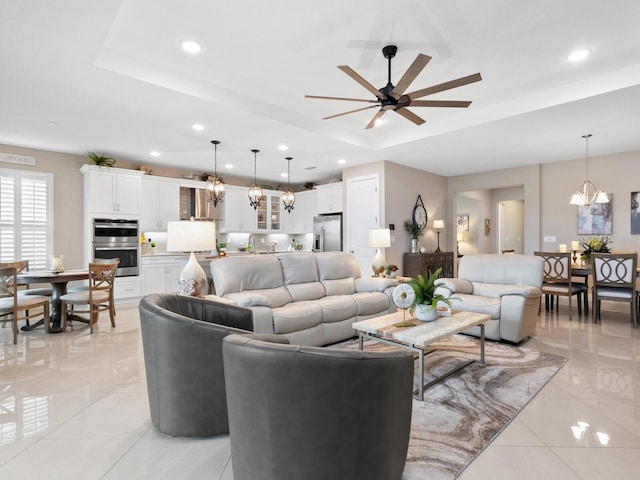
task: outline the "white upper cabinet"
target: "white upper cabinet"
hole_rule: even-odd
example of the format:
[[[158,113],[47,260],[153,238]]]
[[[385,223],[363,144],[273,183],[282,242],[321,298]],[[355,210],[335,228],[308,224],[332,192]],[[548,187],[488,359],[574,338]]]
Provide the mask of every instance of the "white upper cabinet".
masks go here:
[[[87,211],[93,213],[116,214],[122,215],[126,214],[139,215],[141,208],[141,182],[142,172],[132,170],[84,165],[80,170],[84,177],[84,192]]]
[[[141,223],[140,228],[143,230],[166,230],[168,221],[178,221],[180,217],[180,185],[178,181],[174,181],[159,179],[151,177],[143,177],[141,180]]]
[[[317,197],[315,191],[306,191],[296,193],[296,200],[294,205],[294,209],[292,213],[293,217],[293,226],[292,233],[298,234],[307,233],[313,233],[313,218],[316,214],[316,201]]]
[[[249,205],[248,189],[246,188],[227,185],[225,196],[223,200],[224,221],[221,225],[221,232],[251,232],[256,231],[257,226],[256,219],[257,218],[256,211]]]
[[[343,211],[343,191],[342,182],[325,185],[320,185],[316,187],[317,203],[317,213],[323,214],[326,213],[338,213]]]

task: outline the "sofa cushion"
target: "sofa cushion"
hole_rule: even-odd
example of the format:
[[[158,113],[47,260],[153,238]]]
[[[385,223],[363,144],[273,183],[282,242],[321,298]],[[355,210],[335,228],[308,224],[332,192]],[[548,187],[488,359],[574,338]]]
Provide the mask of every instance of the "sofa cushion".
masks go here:
[[[490,315],[492,319],[499,319],[501,310],[501,301],[499,297],[490,297],[473,294],[472,295],[466,294],[456,293],[455,298],[451,299],[451,305],[452,309],[457,309],[465,311]]]
[[[234,293],[227,293],[222,297],[237,302],[244,297],[249,298],[248,302],[255,301],[252,305],[247,304],[242,306],[261,306],[280,307],[289,303],[292,301],[290,294],[285,287],[280,287],[276,288],[255,290],[250,290]]]
[[[353,278],[342,278],[344,279],[325,280],[321,282],[325,290],[327,296],[342,295],[350,295],[356,292],[355,286],[355,282]]]
[[[319,299],[325,296],[325,290],[320,282],[308,282],[310,283],[293,284],[285,286],[290,295],[293,302]]]
[[[276,255],[282,269],[284,285],[306,283],[319,281],[317,266],[313,254],[282,254]]]
[[[458,277],[463,278],[472,282],[515,285],[527,285],[541,287],[543,279],[543,272],[544,262],[542,258],[530,255],[515,255],[482,254],[478,255],[465,255],[460,261],[458,271]]]
[[[271,307],[272,305],[268,298],[263,295],[258,293],[246,292],[240,292],[236,293],[231,293],[220,299],[223,301],[231,302],[239,306],[246,307],[258,306],[262,306]]]
[[[210,267],[216,295],[223,296],[229,293],[257,290],[274,289],[284,286],[282,270],[278,259],[270,255],[250,255],[245,256],[230,256],[211,260]],[[270,298],[274,306],[278,306],[282,303],[275,302]]]
[[[362,316],[376,314],[388,310],[389,306],[389,298],[386,294],[379,292],[362,292],[360,293],[356,293],[352,295],[357,305],[357,315]]]
[[[344,295],[337,295],[320,298],[316,303],[321,307],[322,313],[322,323],[330,323],[344,320],[355,317],[357,313],[357,305],[356,301],[352,296]]]
[[[325,280],[332,280],[350,278],[354,279],[361,276],[360,268],[356,259],[353,255],[346,252],[326,252],[314,254],[320,281],[324,283]]]
[[[306,329],[322,324],[322,310],[316,301],[301,301],[292,303],[276,308],[272,310],[273,320],[273,333],[284,334]]]

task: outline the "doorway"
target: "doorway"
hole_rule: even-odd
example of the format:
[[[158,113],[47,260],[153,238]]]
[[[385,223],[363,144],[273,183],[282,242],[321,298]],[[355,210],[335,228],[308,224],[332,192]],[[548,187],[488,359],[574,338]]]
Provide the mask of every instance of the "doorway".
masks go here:
[[[512,250],[517,254],[524,254],[524,200],[510,200],[508,201],[502,201],[498,202],[498,251]]]

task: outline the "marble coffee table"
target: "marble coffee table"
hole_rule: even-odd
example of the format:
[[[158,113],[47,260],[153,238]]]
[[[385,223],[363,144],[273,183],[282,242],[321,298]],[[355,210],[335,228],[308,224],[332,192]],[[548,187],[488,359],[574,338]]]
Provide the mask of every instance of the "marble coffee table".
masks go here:
[[[412,351],[418,355],[419,363],[419,388],[413,392],[418,400],[424,400],[424,391],[428,388],[474,362],[474,360],[465,361],[446,373],[424,385],[424,355],[433,351],[430,345],[475,326],[480,326],[481,333],[480,340],[480,356],[479,363],[484,364],[484,350],[485,344],[484,323],[492,318],[488,315],[469,312],[456,312],[450,316],[438,317],[436,321],[424,322],[414,319],[407,315],[407,320],[416,326],[402,327],[394,326],[404,320],[403,311],[356,322],[352,326],[358,332],[360,350],[363,350],[363,339],[369,339]]]

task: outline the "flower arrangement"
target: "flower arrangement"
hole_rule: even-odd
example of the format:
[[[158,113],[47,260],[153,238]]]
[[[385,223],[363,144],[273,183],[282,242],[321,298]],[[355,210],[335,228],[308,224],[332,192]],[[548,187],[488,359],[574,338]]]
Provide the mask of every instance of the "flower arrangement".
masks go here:
[[[393,278],[398,270],[397,266],[393,264],[390,264],[385,266],[384,272],[386,277]]]
[[[593,236],[586,240],[581,239],[580,244],[582,249],[581,260],[589,263],[591,253],[609,253],[610,251],[609,244],[612,243],[610,237],[606,236]]]
[[[412,239],[417,240],[423,233],[424,227],[420,227],[419,224],[412,220],[406,220],[404,223],[404,228],[407,233],[409,233]]]

